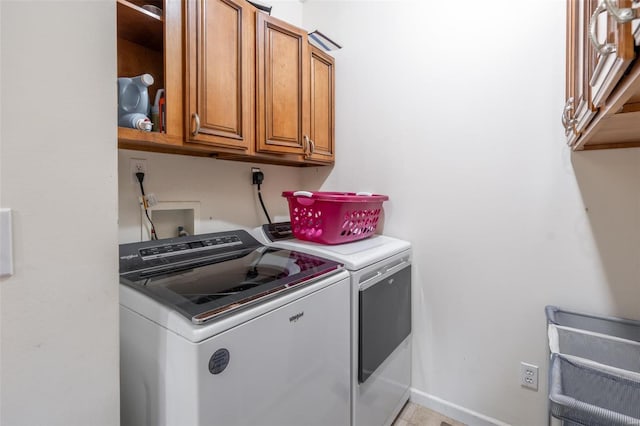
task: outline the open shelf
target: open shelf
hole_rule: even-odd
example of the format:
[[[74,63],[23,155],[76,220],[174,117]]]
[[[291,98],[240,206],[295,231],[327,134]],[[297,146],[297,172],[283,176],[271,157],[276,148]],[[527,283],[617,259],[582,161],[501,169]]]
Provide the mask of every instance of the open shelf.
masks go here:
[[[118,136],[119,140],[124,141],[137,141],[152,142],[162,144],[176,145],[176,141],[165,133],[157,132],[148,132],[136,129],[124,127],[118,127]]]
[[[136,5],[126,0],[117,0],[118,37],[141,45],[157,51],[163,51],[163,18]]]

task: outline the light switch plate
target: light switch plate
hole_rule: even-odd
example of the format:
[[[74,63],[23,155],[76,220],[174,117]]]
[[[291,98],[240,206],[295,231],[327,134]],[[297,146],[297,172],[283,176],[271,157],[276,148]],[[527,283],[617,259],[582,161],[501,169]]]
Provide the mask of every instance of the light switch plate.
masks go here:
[[[12,214],[11,209],[5,208],[0,208],[0,277],[13,275],[12,237]]]

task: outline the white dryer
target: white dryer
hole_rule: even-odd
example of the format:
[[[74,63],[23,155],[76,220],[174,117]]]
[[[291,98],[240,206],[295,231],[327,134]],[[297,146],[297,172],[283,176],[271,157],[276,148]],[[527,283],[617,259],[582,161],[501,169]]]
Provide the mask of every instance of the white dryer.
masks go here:
[[[409,242],[381,235],[376,235],[363,240],[337,245],[325,245],[287,238],[287,224],[276,224],[256,229],[254,233],[258,240],[273,247],[285,248],[318,256],[342,263],[349,272],[351,279],[351,424],[355,426],[387,426],[391,424],[409,398],[411,377],[411,266],[412,250]]]

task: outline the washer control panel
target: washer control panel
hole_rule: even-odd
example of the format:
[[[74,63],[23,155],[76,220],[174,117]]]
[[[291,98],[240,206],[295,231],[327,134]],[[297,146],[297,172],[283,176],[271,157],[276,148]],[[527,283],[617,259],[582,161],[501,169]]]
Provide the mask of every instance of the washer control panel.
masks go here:
[[[235,235],[224,236],[190,242],[179,243],[171,244],[173,243],[166,244],[140,249],[139,253],[143,260],[147,260],[167,256],[197,252],[207,250],[213,248],[225,248],[243,244],[239,237]]]
[[[241,250],[252,250],[262,245],[244,230],[235,230],[226,232],[197,235],[150,241],[125,244],[121,244],[119,252],[120,268],[120,274],[156,267],[165,267],[178,263],[185,263],[197,261],[203,258],[228,255]]]

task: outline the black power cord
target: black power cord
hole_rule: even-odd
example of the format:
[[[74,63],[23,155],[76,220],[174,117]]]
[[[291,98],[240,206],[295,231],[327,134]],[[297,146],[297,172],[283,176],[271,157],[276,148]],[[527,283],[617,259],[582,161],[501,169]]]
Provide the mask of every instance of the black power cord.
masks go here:
[[[149,215],[147,206],[147,202],[145,196],[144,188],[143,187],[144,173],[139,172],[135,174],[139,182],[140,186],[145,214],[151,226],[151,240],[158,240],[157,233],[156,235],[155,227]]]
[[[252,180],[253,184],[257,184],[257,188],[258,196],[260,203],[267,219],[269,224],[273,224],[268,213],[261,194],[260,188],[262,183],[264,179],[264,174],[258,170],[254,170],[252,173]]]
[[[269,215],[267,211],[261,195],[260,189],[260,185],[258,185],[258,197],[262,207],[267,219],[269,224],[272,224],[272,222]]]

